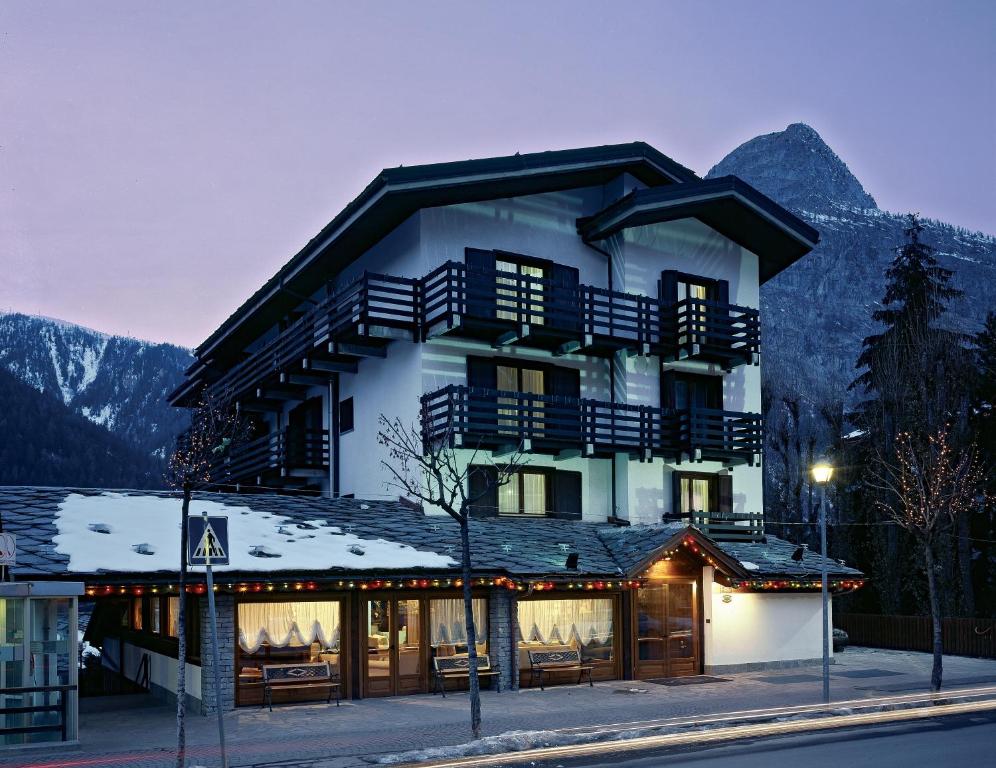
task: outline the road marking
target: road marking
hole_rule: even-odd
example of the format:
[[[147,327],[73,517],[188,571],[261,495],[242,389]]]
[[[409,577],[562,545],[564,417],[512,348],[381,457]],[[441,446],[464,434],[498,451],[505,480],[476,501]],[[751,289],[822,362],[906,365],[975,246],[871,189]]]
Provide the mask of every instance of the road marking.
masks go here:
[[[625,740],[533,749],[509,753],[412,764],[427,768],[469,768],[473,766],[490,766],[599,755],[607,753],[615,754],[691,744],[705,744],[738,739],[755,738],[834,729],[865,725],[928,719],[967,713],[996,710],[996,698],[984,701],[937,705],[929,708],[896,710],[861,714],[833,716],[819,719],[735,726],[691,733],[654,735]]]

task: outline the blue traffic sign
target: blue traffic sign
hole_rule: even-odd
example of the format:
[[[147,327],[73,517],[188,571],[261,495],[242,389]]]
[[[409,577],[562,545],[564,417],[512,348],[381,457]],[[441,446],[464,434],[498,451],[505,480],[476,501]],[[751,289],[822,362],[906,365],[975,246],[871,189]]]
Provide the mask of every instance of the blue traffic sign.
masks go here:
[[[223,516],[207,517],[191,516],[188,520],[188,531],[187,554],[188,564],[192,566],[205,565],[217,566],[229,564],[228,518]]]

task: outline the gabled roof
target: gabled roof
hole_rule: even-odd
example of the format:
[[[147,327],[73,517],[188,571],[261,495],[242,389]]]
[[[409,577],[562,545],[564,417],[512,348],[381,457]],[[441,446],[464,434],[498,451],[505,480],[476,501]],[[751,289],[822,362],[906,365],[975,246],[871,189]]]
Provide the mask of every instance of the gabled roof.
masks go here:
[[[665,187],[635,190],[594,215],[579,221],[579,230],[585,241],[601,240],[625,228],[695,217],[738,244],[757,254],[760,260],[760,282],[764,282],[811,250],[819,240],[818,231],[737,177],[728,176]]]
[[[190,511],[229,515],[232,567],[221,570],[229,580],[258,579],[263,574],[289,578],[358,578],[396,574],[451,574],[457,572],[459,553],[458,525],[447,516],[427,516],[405,504],[393,501],[294,497],[289,496],[198,493]],[[15,578],[51,579],[72,577],[93,582],[137,579],[166,581],[174,578],[176,554],[168,543],[179,523],[180,498],[166,491],[115,491],[95,489],[0,487],[0,515],[6,531],[17,534],[17,564],[12,570]],[[678,523],[627,527],[542,518],[538,519],[476,519],[471,526],[474,571],[478,574],[533,578],[635,578],[662,553],[690,537],[731,577],[810,575],[821,561],[818,555],[807,554],[801,565],[790,560],[794,545],[770,537],[766,544],[729,544],[712,542],[701,532]],[[857,571],[828,560],[831,576],[861,576]],[[579,568],[567,569],[567,553],[579,554]]]
[[[385,169],[325,227],[197,348],[196,357],[207,359],[220,341],[235,332],[248,343],[273,323],[256,316],[264,304],[271,304],[283,313],[300,303],[300,286],[314,286],[368,249],[414,212],[423,208],[548,192],[603,184],[626,172],[650,186],[697,181],[697,175],[643,142],[632,143]]]

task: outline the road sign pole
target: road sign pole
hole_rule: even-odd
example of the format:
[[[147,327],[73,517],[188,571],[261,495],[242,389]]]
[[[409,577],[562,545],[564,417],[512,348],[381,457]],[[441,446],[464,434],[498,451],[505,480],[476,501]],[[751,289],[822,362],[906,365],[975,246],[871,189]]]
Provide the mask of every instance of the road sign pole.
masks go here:
[[[220,654],[218,645],[216,611],[213,576],[209,548],[206,554],[206,585],[207,589],[212,652],[215,699],[217,713],[220,748],[221,764],[222,768],[228,768],[225,743],[224,720],[224,715],[221,698]],[[208,525],[208,517],[205,511],[203,517],[205,529]]]

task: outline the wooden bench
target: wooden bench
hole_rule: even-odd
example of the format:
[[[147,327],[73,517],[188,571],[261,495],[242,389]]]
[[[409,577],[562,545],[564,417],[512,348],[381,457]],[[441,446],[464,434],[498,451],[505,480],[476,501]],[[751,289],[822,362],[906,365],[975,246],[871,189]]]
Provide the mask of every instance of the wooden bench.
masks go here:
[[[543,677],[545,673],[556,672],[577,671],[579,674],[577,684],[581,683],[586,674],[590,687],[593,687],[592,674],[593,665],[583,664],[578,650],[574,649],[567,650],[543,651],[528,650],[530,665],[530,688],[538,678],[541,690],[545,690],[543,683]]]
[[[445,680],[453,678],[470,678],[470,660],[468,656],[445,656],[433,658],[433,674],[435,685],[433,694],[440,692],[445,698]],[[479,678],[486,677],[494,679],[499,693],[501,692],[500,676],[498,668],[491,665],[489,656],[485,654],[478,654],[477,659],[478,674]]]
[[[337,708],[340,702],[340,685],[337,674],[333,674],[329,663],[325,661],[319,662],[307,662],[267,665],[263,665],[262,678],[264,693],[264,704],[272,711],[273,691],[286,690],[318,689],[327,690],[327,703],[331,702],[332,695],[335,693]]]

